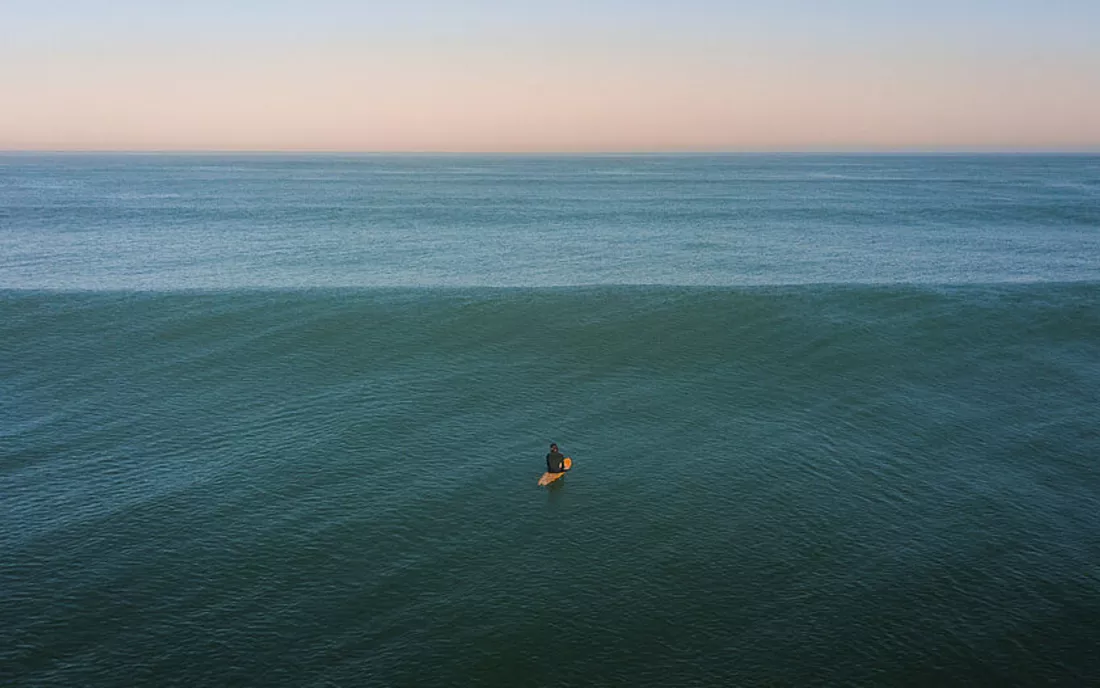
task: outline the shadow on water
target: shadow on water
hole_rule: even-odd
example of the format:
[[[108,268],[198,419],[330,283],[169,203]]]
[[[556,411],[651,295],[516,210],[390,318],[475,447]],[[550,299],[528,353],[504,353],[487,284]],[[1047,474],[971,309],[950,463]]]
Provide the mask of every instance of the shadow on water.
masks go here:
[[[558,504],[564,495],[564,487],[568,477],[564,477],[546,486],[549,495],[548,500],[550,504]]]

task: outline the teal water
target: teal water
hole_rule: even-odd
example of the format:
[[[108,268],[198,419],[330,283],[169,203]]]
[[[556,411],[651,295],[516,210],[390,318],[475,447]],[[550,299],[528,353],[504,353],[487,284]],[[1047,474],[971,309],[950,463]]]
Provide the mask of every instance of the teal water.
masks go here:
[[[16,686],[713,685],[1089,685],[1100,673],[1095,631],[1100,612],[1100,301],[1100,163],[1093,157],[779,157],[499,158],[3,156],[0,175],[0,682]],[[575,471],[548,490],[535,487],[550,440],[575,459]]]
[[[923,284],[1095,281],[1100,273],[1100,156],[565,156],[554,157],[403,156],[7,155],[0,156],[0,288],[74,290],[147,290],[390,286],[394,287],[636,285]]]

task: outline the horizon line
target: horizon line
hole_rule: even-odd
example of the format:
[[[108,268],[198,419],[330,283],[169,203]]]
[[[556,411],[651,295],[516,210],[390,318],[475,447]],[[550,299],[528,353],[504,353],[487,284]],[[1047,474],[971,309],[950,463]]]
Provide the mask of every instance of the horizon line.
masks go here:
[[[528,156],[564,157],[605,156],[784,155],[1100,155],[1100,145],[1076,148],[895,148],[781,149],[719,149],[707,150],[689,149],[587,150],[543,150],[539,149],[506,151],[494,150],[401,150],[274,148],[268,149],[205,148],[183,149],[172,148],[154,149],[103,148],[43,149],[0,148],[0,155],[41,154],[52,155],[89,155],[104,154],[127,155],[199,155],[222,154],[259,155],[353,155],[376,156],[462,156],[466,155],[511,157]]]

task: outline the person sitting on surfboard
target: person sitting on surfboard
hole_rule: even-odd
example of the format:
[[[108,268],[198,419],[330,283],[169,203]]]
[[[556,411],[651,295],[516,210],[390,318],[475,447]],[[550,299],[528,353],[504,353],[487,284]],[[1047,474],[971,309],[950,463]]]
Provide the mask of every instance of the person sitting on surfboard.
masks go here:
[[[564,455],[560,453],[556,443],[550,443],[550,453],[546,455],[547,473],[561,473],[567,470],[564,465],[565,459]]]

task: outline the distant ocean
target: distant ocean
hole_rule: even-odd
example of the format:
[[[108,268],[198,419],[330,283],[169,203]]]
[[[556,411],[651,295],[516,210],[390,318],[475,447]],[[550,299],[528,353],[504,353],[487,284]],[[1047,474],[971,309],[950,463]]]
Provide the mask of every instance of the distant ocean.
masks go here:
[[[985,155],[375,156],[1,154],[0,159],[0,684],[7,686],[531,686],[1096,685],[1100,671],[1100,156]],[[574,460],[574,471],[548,489],[536,487],[551,440]]]

